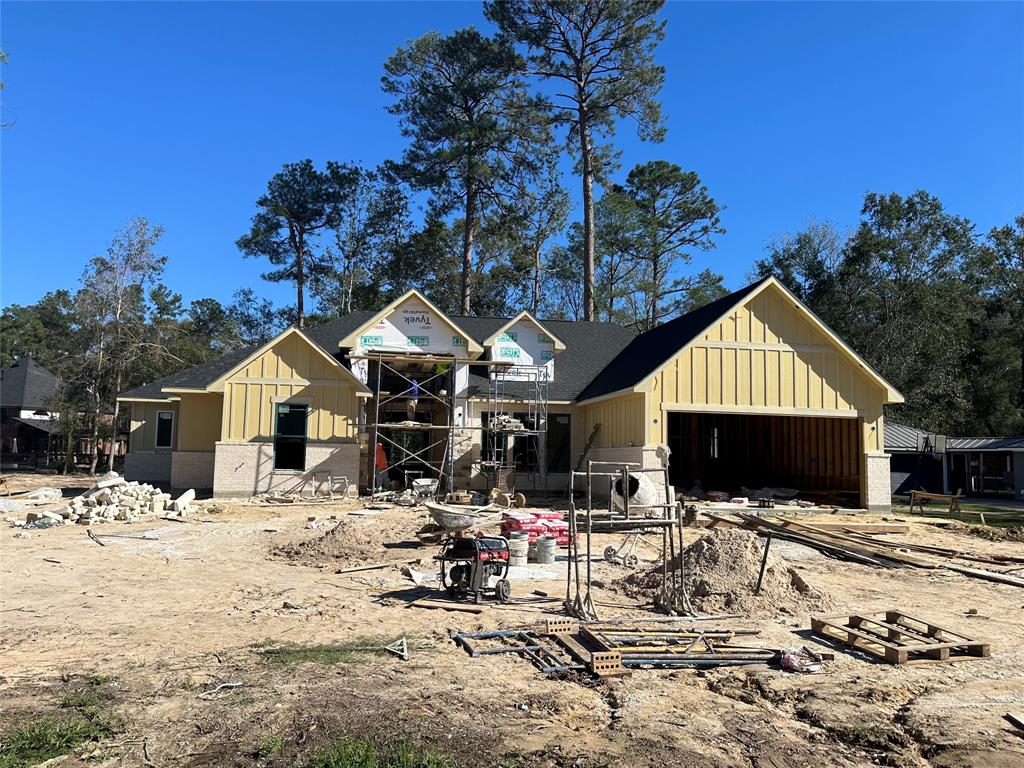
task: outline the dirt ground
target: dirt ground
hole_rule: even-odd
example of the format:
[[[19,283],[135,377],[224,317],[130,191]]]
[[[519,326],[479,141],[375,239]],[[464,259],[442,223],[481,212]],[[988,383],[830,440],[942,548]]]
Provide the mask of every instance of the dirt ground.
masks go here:
[[[338,518],[359,542],[358,562],[418,562],[413,569],[431,572],[436,547],[419,545],[413,534],[427,521],[425,512],[395,507],[370,516],[348,515],[364,505],[348,502],[301,506],[218,505],[180,522],[157,520],[91,526],[106,546],[98,546],[79,525],[35,531],[20,539],[15,528],[0,527],[0,734],[60,714],[71,696],[94,686],[104,691],[100,704],[117,722],[110,735],[51,762],[55,765],[147,766],[279,766],[307,764],[316,746],[350,737],[429,747],[461,766],[864,766],[1009,768],[1024,765],[1024,734],[1001,718],[1006,711],[1024,712],[1024,589],[976,580],[945,570],[884,570],[833,560],[793,543],[772,544],[780,573],[796,573],[814,599],[744,602],[747,615],[715,625],[758,628],[757,644],[771,647],[811,646],[837,654],[820,675],[798,675],[763,666],[671,671],[644,670],[616,679],[548,678],[526,661],[507,655],[472,659],[449,639],[452,632],[529,626],[562,614],[560,603],[531,593],[564,594],[565,556],[553,565],[532,565],[513,575],[513,603],[488,605],[480,615],[409,607],[423,592],[395,567],[345,574],[334,573],[343,562],[323,547],[299,545],[324,536]],[[809,633],[809,616],[825,605],[834,613],[898,608],[992,643],[992,657],[949,664],[890,666],[863,654],[826,647]],[[657,615],[622,586],[632,570],[610,563],[593,562],[600,617]],[[277,663],[273,650],[350,642],[388,642],[406,636],[411,656],[407,662],[383,653],[354,653],[333,665],[315,654],[302,663]],[[988,540],[912,521],[910,533],[886,538],[965,549],[978,554],[1024,554],[1021,542]],[[12,492],[45,484],[85,485],[78,479],[23,477],[8,476]],[[622,537],[596,537],[597,552]],[[705,534],[687,528],[687,544]]]

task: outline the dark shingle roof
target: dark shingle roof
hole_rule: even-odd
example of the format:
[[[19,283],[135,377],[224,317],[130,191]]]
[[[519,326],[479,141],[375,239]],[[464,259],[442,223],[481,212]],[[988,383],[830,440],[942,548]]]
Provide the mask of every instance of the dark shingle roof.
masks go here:
[[[313,341],[325,351],[335,357],[338,353],[339,349],[338,345],[340,340],[344,338],[375,315],[375,312],[359,310],[311,328],[304,329],[304,333]]]
[[[565,350],[555,357],[556,375],[548,390],[549,400],[573,400],[579,393],[611,360],[635,338],[634,332],[611,323],[553,320],[541,320],[542,324],[567,345]],[[251,354],[256,348],[250,347],[229,353],[121,394],[122,398],[166,399],[168,395],[160,391],[164,387],[204,388]],[[309,338],[328,354],[338,356],[338,342],[376,314],[368,311],[357,311],[304,331]],[[508,322],[510,318],[459,316],[448,317],[475,340],[481,343]],[[525,386],[512,383],[505,388],[505,393],[514,398],[518,393],[517,386],[525,391]],[[486,378],[471,374],[470,381],[486,391]]]
[[[164,387],[173,387],[203,389],[255,351],[255,347],[246,347],[220,356],[120,394],[119,398],[169,399],[169,396],[160,390]]]
[[[577,399],[582,400],[593,398],[635,386],[675,355],[729,309],[755,290],[769,278],[765,278],[644,333],[636,337],[631,344],[620,352],[580,394]]]
[[[46,409],[55,392],[58,382],[56,377],[30,357],[25,357],[14,362],[11,366],[0,371],[0,404],[4,407],[19,407],[25,409]]]
[[[587,385],[616,355],[630,344],[636,337],[633,331],[612,323],[579,321],[551,320],[540,319],[540,323],[566,345],[566,349],[554,356],[555,376],[548,389],[548,400],[573,401]],[[467,316],[449,318],[477,341],[482,343],[508,322],[510,318],[475,317]],[[514,382],[505,386],[507,396],[514,397],[526,395],[527,384],[517,386]],[[487,383],[485,377],[472,375],[469,381],[486,391]]]

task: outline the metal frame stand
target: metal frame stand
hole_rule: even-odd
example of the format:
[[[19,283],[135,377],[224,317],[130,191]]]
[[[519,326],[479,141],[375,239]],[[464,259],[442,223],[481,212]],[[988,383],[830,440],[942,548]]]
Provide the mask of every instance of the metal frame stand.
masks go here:
[[[662,579],[659,607],[670,615],[695,615],[685,587],[682,552],[684,547],[681,504],[673,498],[667,467],[645,468],[636,463],[587,460],[586,471],[572,471],[569,492],[569,558],[564,606],[567,613],[583,620],[598,620],[597,612],[592,595],[592,535],[595,531],[608,532],[660,532],[662,537],[661,569]],[[614,482],[621,479],[623,490],[628,490],[629,474],[662,473],[665,501],[649,505],[631,505],[627,494],[623,494],[624,510],[614,510]],[[584,529],[586,567],[585,578],[581,578],[579,562],[579,515],[572,492],[576,476],[586,478]],[[593,502],[593,482],[596,477],[608,478],[609,498],[607,513],[596,514]],[[652,516],[651,510],[660,510],[660,516]]]

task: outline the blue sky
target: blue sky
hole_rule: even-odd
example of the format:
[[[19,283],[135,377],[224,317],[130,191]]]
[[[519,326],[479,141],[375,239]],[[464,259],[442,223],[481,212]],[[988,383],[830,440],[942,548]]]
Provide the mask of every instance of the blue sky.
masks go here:
[[[233,243],[245,230],[267,180],[284,163],[306,157],[375,163],[399,156],[405,143],[378,87],[384,59],[405,41],[433,29],[445,32],[469,25],[486,26],[479,3],[4,3],[0,12],[0,38],[11,59],[3,74],[5,113],[17,122],[2,132],[0,302],[28,304],[54,288],[73,287],[88,257],[102,251],[115,229],[137,214],[166,227],[160,251],[169,257],[165,281],[187,301],[209,295],[227,301],[237,287],[252,286],[281,304],[293,299],[292,288],[261,281],[262,262],[240,256]],[[1024,3],[682,3],[666,5],[667,35],[657,55],[668,71],[662,99],[669,126],[665,143],[640,143],[630,125],[622,125],[616,141],[623,153],[620,179],[636,162],[664,158],[697,171],[725,210],[717,250],[697,257],[692,269],[712,268],[725,275],[728,287],[737,288],[770,240],[815,218],[855,226],[864,192],[927,190],[985,231],[1024,212]],[[578,200],[578,182],[570,176],[565,182]]]

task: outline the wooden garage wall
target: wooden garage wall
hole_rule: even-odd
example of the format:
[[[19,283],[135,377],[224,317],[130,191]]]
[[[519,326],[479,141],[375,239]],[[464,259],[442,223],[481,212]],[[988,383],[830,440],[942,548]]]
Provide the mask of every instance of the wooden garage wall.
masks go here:
[[[273,438],[275,404],[288,401],[310,405],[307,439],[320,441],[341,440],[356,440],[358,433],[358,416],[360,405],[355,386],[341,372],[299,335],[289,335],[225,382],[221,434],[221,441],[247,441]]]
[[[766,485],[794,487],[804,491],[838,491],[856,493],[860,491],[861,461],[857,420],[842,418],[778,416],[744,414],[677,413],[669,415],[669,444],[673,458],[673,482],[686,486],[700,479],[705,490],[738,491],[741,483],[751,487]]]
[[[882,414],[884,391],[861,367],[852,361],[828,337],[809,322],[780,290],[770,285],[662,367],[646,386],[650,395],[647,406],[648,441],[665,441],[664,409],[819,416],[861,416],[864,421],[862,446],[865,452],[883,451]]]

